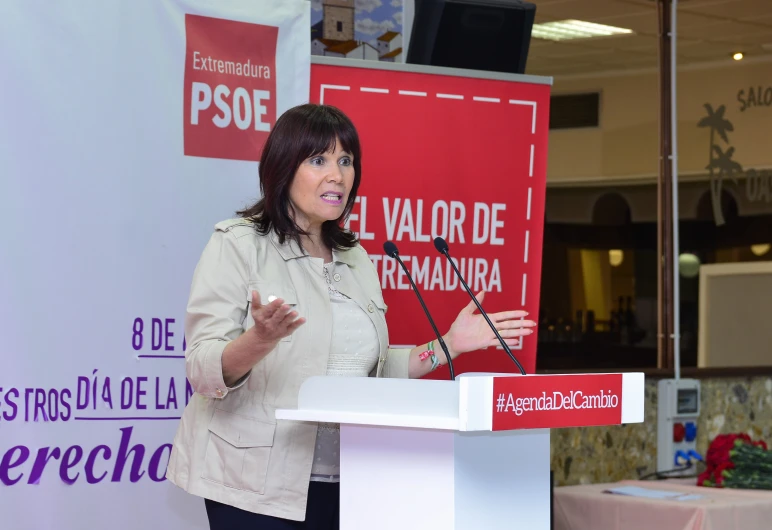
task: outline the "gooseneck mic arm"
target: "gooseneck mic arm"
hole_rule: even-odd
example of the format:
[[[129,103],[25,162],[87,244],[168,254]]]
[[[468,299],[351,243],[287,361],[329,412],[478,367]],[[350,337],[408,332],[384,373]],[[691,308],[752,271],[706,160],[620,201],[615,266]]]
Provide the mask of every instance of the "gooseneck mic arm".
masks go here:
[[[390,257],[394,258],[400,264],[406,275],[434,332],[447,360],[451,380],[455,380],[455,375],[452,358],[446,345],[432,318],[428,309],[410,273],[401,259],[396,245],[390,241],[386,241],[383,246],[385,253]]]
[[[506,353],[516,365],[522,375],[527,375],[521,364],[514,355],[500,334],[463,278],[455,263],[450,256],[447,242],[441,237],[435,237],[434,244],[436,249],[447,258],[460,281],[466,291],[472,299],[489,326],[492,330]]]

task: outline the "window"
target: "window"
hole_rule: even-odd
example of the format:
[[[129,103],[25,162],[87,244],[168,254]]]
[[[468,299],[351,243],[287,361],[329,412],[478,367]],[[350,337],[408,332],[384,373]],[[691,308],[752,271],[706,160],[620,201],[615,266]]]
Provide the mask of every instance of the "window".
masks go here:
[[[343,25],[341,21],[338,21],[337,24],[337,30],[338,32],[342,32],[343,30]]]
[[[537,365],[538,370],[607,370],[656,368],[658,364],[658,253],[656,211],[656,183],[603,189],[591,186],[548,188],[546,201],[547,219],[544,229]],[[749,360],[768,354],[769,332],[755,317],[769,314],[765,304],[769,298],[756,292],[769,292],[760,270],[772,257],[772,239],[768,233],[772,222],[772,207],[751,209],[744,200],[747,194],[737,193],[735,189],[723,190],[714,206],[711,185],[706,181],[680,182],[679,258],[680,359],[682,368],[727,366],[726,357],[732,350],[719,340],[734,340],[730,334],[708,339],[717,326],[702,327],[701,310],[706,321],[727,321],[730,316],[738,319],[733,327],[744,329],[742,354],[732,355],[734,366],[769,365]],[[744,303],[710,304],[712,293],[730,289],[710,282],[701,289],[700,274],[718,270],[711,278],[732,273],[737,283],[754,281],[757,287],[736,288],[729,293],[746,293]],[[748,270],[727,265],[744,263],[752,269],[753,278],[748,277]],[[721,211],[724,224],[716,225],[716,210]],[[701,347],[706,352],[701,363]]]
[[[600,93],[596,93],[557,95],[553,95],[550,99],[550,122],[549,127],[551,130],[558,129],[570,129],[592,127],[599,127],[599,117]]]

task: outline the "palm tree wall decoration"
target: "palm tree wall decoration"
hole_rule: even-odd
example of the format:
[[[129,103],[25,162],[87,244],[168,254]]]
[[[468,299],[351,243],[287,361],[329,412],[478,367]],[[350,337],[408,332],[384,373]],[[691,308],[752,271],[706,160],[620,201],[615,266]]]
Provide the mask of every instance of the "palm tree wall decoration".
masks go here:
[[[724,151],[721,146],[716,144],[716,134],[728,145],[729,143],[727,132],[734,131],[732,123],[723,116],[726,109],[723,104],[714,111],[711,104],[707,103],[703,105],[708,114],[699,121],[698,127],[703,128],[708,127],[710,131],[709,163],[706,167],[710,176],[711,200],[715,224],[720,227],[725,224],[721,203],[723,182],[725,178],[730,178],[737,184],[736,174],[742,172],[742,166],[732,159],[735,149],[731,145]]]

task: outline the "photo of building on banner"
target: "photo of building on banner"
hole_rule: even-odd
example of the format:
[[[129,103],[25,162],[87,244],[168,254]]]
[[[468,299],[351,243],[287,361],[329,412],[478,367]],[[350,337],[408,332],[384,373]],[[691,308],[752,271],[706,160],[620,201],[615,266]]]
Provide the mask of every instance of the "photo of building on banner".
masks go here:
[[[337,106],[353,118],[363,142],[362,184],[347,226],[356,233],[377,269],[386,303],[390,343],[395,346],[413,346],[433,332],[402,268],[382,250],[384,241],[393,241],[419,289],[439,329],[448,328],[458,309],[471,301],[448,261],[434,246],[434,237],[443,237],[449,246],[449,254],[474,293],[485,291],[483,305],[487,313],[518,308],[538,316],[546,173],[549,103],[549,85],[317,64],[311,71],[311,100]],[[518,369],[502,349],[490,348],[487,352],[458,358],[455,372],[514,372]],[[515,352],[527,372],[534,373],[536,362],[536,336],[525,337]],[[448,378],[447,369],[442,368],[427,377]]]
[[[311,55],[341,58],[349,58],[397,63],[404,63],[403,0],[312,0],[311,27]]]

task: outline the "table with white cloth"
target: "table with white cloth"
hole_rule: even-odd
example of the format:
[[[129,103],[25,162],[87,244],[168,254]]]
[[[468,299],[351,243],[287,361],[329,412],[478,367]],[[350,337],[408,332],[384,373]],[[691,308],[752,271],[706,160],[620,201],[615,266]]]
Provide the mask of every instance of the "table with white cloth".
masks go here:
[[[638,481],[632,480],[613,483],[557,487],[554,491],[554,530],[772,530],[772,491],[706,488],[696,486],[695,479]],[[630,486],[660,491],[671,491],[702,496],[698,499],[680,500],[676,498],[649,498],[607,493],[609,489]]]

